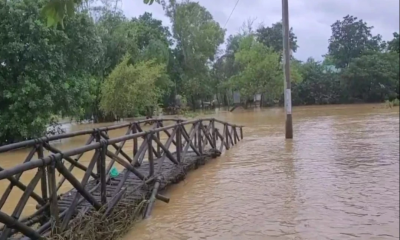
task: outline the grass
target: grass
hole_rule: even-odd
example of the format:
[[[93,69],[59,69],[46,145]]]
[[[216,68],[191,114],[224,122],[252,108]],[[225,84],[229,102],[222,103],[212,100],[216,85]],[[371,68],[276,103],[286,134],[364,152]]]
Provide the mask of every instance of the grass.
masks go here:
[[[387,100],[385,101],[385,105],[388,109],[389,108],[395,107],[400,105],[400,103],[399,99],[395,98],[397,99],[395,99],[391,101]]]
[[[189,111],[182,111],[180,115],[181,115],[185,118],[195,118],[195,117],[207,115],[215,113],[215,110],[211,109],[213,110],[203,110],[191,111],[187,110]]]

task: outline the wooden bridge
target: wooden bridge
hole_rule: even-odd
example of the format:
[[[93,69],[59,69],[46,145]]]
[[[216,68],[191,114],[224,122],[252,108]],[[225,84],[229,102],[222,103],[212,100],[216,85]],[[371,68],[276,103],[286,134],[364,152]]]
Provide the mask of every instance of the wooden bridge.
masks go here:
[[[16,162],[24,162],[7,169],[0,168],[0,185],[7,186],[0,200],[0,240],[11,239],[113,239],[118,234],[114,229],[119,224],[124,224],[127,230],[137,218],[146,217],[150,215],[155,198],[168,203],[168,198],[158,193],[169,185],[184,179],[187,172],[210,159],[219,156],[224,149],[228,149],[243,138],[242,126],[238,126],[214,119],[204,119],[188,121],[181,119],[151,119],[119,125],[52,136],[21,142],[0,147],[0,154],[23,148],[30,150],[25,159],[11,159]],[[55,140],[67,139],[85,135],[89,136],[86,144],[78,148],[62,151],[56,148]],[[90,223],[100,224],[101,233],[86,233],[84,227]],[[127,128],[125,135],[114,138],[109,138],[109,131]],[[3,207],[9,201],[17,203],[15,209],[8,214],[3,211]],[[20,180],[22,175],[29,171],[33,176],[29,183],[25,184]],[[118,176],[111,176],[110,172],[115,164],[123,169]],[[91,159],[86,165],[79,161],[85,153],[92,153]],[[20,198],[9,196],[15,188],[23,192]],[[71,190],[62,193],[61,189],[65,181],[71,185]],[[30,202],[37,206],[33,213],[25,208]],[[128,141],[132,141],[132,148],[129,154],[124,146]],[[144,125],[151,123],[150,130],[143,131]],[[79,179],[75,171],[81,171],[83,177]],[[172,122],[172,125],[164,126],[166,122]],[[48,150],[50,153],[47,157],[44,150]]]

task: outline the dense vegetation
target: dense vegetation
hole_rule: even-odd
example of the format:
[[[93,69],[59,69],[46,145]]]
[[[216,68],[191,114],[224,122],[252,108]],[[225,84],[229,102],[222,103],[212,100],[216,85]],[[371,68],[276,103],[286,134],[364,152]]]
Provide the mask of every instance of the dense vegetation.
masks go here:
[[[226,48],[222,53],[218,49],[224,43],[225,32],[206,9],[195,2],[160,1],[172,23],[172,30],[164,26],[161,21],[153,18],[151,13],[145,13],[137,18],[129,19],[110,1],[103,1],[102,5],[93,5],[88,1],[75,0],[61,1],[16,0],[0,1],[0,145],[42,135],[55,116],[71,117],[78,120],[91,119],[97,122],[106,121],[143,114],[147,106],[169,106],[174,104],[176,94],[193,109],[199,108],[202,102],[215,100],[221,104],[228,105],[232,103],[232,92],[239,91],[243,102],[252,99],[254,94],[262,93],[262,104],[266,106],[281,101],[283,89],[282,52],[282,26],[280,22],[253,30],[252,24],[248,24],[238,34],[227,37]],[[329,47],[322,63],[311,58],[304,62],[291,58],[292,97],[294,105],[366,102],[381,102],[398,98],[399,94],[399,34],[395,32],[392,41],[384,42],[379,35],[373,36],[367,23],[352,16],[346,16],[333,24]],[[294,53],[298,48],[296,34],[292,28],[290,32],[291,48]],[[61,12],[56,10],[59,3],[66,4]]]

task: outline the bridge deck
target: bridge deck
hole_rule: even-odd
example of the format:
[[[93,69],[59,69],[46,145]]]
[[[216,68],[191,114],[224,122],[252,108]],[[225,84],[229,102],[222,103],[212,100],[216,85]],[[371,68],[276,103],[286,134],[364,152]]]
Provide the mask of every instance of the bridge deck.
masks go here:
[[[0,240],[13,239],[114,239],[120,236],[117,232],[126,231],[137,218],[149,216],[155,199],[169,202],[168,198],[157,193],[169,185],[181,181],[190,169],[203,164],[209,159],[219,156],[223,149],[228,149],[243,138],[242,127],[234,125],[214,119],[197,119],[189,121],[178,119],[153,119],[90,130],[86,130],[49,137],[45,137],[0,147],[0,153],[22,148],[32,148],[22,164],[6,169],[0,168],[0,181],[9,181],[8,187],[0,198],[0,222]],[[50,142],[71,137],[88,135],[88,140],[84,146],[64,151],[59,150]],[[29,199],[34,199],[38,204],[37,210],[29,215],[22,214]],[[19,180],[23,172],[37,169],[30,182],[26,185]],[[1,210],[6,201],[18,201],[14,210],[10,215]],[[94,155],[86,167],[78,161],[85,152],[94,151]],[[114,163],[119,164],[124,168],[117,177],[110,179],[110,170]],[[127,128],[126,135],[110,139],[108,131]],[[24,192],[20,199],[12,199],[10,194],[13,188],[18,188]],[[74,187],[64,194],[57,192],[64,182],[68,182]],[[127,141],[133,141],[131,155],[122,148]],[[77,179],[72,172],[74,168],[84,172],[82,180]],[[151,130],[143,131],[141,124],[153,124]],[[164,126],[163,122],[176,121],[174,125]],[[62,177],[57,183],[56,174],[60,174]],[[170,148],[179,149],[178,152],[170,152]],[[44,149],[49,151],[50,155],[44,156]],[[39,186],[41,194],[34,190]],[[161,134],[165,134],[167,138],[161,138]],[[142,161],[146,156],[149,161]]]
[[[183,180],[187,172],[193,167],[195,167],[204,163],[206,159],[212,157],[211,151],[209,151],[202,156],[198,156],[193,152],[188,152],[184,162],[180,163],[178,166],[166,159],[162,162],[158,158],[154,163],[155,169],[158,169],[162,163],[162,171],[154,173],[156,177],[161,177],[161,180],[159,189],[162,190],[171,184],[173,184]],[[126,190],[126,194],[120,201],[120,203],[144,200],[144,196],[148,196],[154,185],[155,184],[147,184],[131,172],[130,172],[125,169],[115,178],[110,179],[107,183],[107,202],[110,202],[115,196],[115,190],[126,174],[128,174],[127,179],[123,185]],[[76,189],[71,189],[62,196],[58,202],[59,208],[61,210],[65,210],[70,206],[77,191]],[[84,188],[88,191],[95,189],[95,190],[91,192],[95,199],[100,202],[100,188],[95,186],[98,184],[96,180],[90,180]],[[90,209],[93,206],[87,201],[85,200],[77,206],[77,211],[82,213]],[[146,161],[137,169],[144,175],[148,174],[150,166],[149,162]]]

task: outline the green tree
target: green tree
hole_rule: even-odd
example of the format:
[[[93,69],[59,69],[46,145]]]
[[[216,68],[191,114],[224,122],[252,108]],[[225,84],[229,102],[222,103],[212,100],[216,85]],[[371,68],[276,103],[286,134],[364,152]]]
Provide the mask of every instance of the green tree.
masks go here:
[[[283,40],[282,33],[283,29],[282,22],[273,23],[271,27],[266,27],[262,25],[256,30],[256,34],[259,41],[265,45],[265,46],[270,47],[275,51],[280,53],[283,52]],[[296,52],[298,48],[296,35],[294,33],[292,28],[290,28],[289,37],[290,45],[290,49],[294,52]]]
[[[171,46],[172,44],[171,34],[167,26],[163,26],[163,25],[161,20],[154,19],[151,13],[146,12],[138,18],[132,19],[132,22],[135,22],[137,27],[137,37],[138,47],[141,49],[149,45],[150,41],[154,41],[156,40],[161,42],[167,46]]]
[[[96,70],[98,72],[96,80],[92,83],[97,86],[92,88],[94,96],[92,106],[84,116],[94,116],[96,121],[110,121],[114,120],[114,115],[110,114],[106,114],[100,110],[100,103],[101,87],[105,80],[111,72],[120,62],[123,56],[127,53],[131,56],[131,63],[143,61],[147,61],[155,59],[158,63],[169,64],[170,56],[170,52],[169,45],[171,44],[170,39],[171,35],[166,27],[162,26],[162,22],[153,18],[150,13],[145,13],[137,18],[129,20],[118,10],[112,10],[105,8],[99,10],[98,17],[97,28],[98,34],[101,40],[103,52]],[[163,92],[167,94],[171,88],[171,82],[168,76],[165,75],[157,80],[157,84],[167,91]]]
[[[67,115],[75,115],[90,96],[86,94],[90,88],[87,80],[89,65],[96,62],[96,57],[90,55],[96,52],[98,48],[92,22],[86,17],[80,14],[71,19],[66,19],[65,31],[47,28],[40,20],[40,14],[41,4],[33,0],[0,2],[0,143],[11,142],[39,136],[44,134],[47,126],[50,122],[52,115],[56,114]],[[78,61],[83,58],[87,63],[83,61],[76,65],[70,61]],[[86,41],[92,41],[89,46]]]
[[[223,43],[224,39],[224,31],[205,8],[194,2],[187,1],[182,3],[173,3],[169,7],[170,11],[168,13],[173,23],[173,35],[176,40],[177,58],[182,70],[181,77],[183,86],[184,94],[191,99],[192,105],[195,109],[195,104],[196,100],[202,100],[210,96],[212,92],[210,88],[210,70],[209,63],[213,60],[219,45]]]
[[[236,75],[231,78],[232,89],[241,92],[241,99],[246,100],[252,98],[255,94],[264,93],[268,99],[277,99],[283,91],[283,83],[282,72],[280,68],[279,58],[279,54],[272,49],[264,45],[256,40],[255,36],[249,35],[241,40],[239,46],[239,50],[235,55],[235,62],[241,66],[242,70]]]
[[[158,78],[162,77],[165,72],[165,65],[156,63],[155,61],[143,61],[135,63],[134,65],[130,63],[131,57],[132,56],[126,55],[121,62],[116,67],[108,77],[102,86],[100,108],[106,113],[111,113],[119,117],[119,118],[131,116],[140,111],[143,111],[146,106],[156,106],[158,101],[162,94],[162,91],[156,83]]]
[[[168,99],[170,99],[174,84],[170,80],[169,73],[172,69],[172,65],[174,64],[169,62],[174,60],[169,56],[173,54],[170,48],[171,44],[172,46],[171,34],[168,28],[162,25],[162,21],[154,19],[151,13],[146,12],[137,19],[133,19],[132,22],[135,23],[136,31],[135,37],[137,44],[140,53],[138,57],[135,61],[146,61],[155,60],[157,63],[167,65],[167,74],[164,74],[162,77],[158,78],[156,83],[158,87],[164,90],[163,92],[162,101],[158,104],[164,105],[167,103]]]
[[[223,103],[225,106],[229,106],[231,95],[231,89],[229,79],[240,72],[239,64],[235,63],[235,55],[239,49],[239,44],[241,40],[245,35],[241,33],[234,35],[230,35],[227,40],[227,46],[224,54],[220,57],[214,62],[211,75],[211,79],[213,80],[213,87],[217,96],[218,101]]]
[[[346,15],[342,21],[337,21],[331,25],[332,34],[329,40],[329,54],[332,58],[337,68],[343,68],[347,67],[352,60],[359,57],[368,52],[372,52],[381,51],[384,43],[383,43],[380,35],[373,36],[371,32],[372,26],[368,26],[367,23],[360,19],[359,21],[355,16]]]
[[[392,40],[388,42],[388,47],[389,51],[394,52],[400,53],[400,46],[399,37],[399,33],[395,32],[394,31],[393,36],[394,38]]]
[[[294,105],[325,104],[331,104],[340,103],[342,95],[342,89],[340,79],[340,75],[330,69],[330,65],[326,66],[316,61],[312,58],[309,58],[306,62],[301,64],[299,67],[299,71],[302,77],[302,82],[297,82],[292,85],[292,100]]]
[[[58,24],[64,25],[64,20],[68,17],[72,17],[75,13],[79,7],[90,2],[92,0],[48,0],[46,4],[42,7],[42,13],[46,18],[48,26],[55,26]],[[144,4],[148,4],[150,5],[154,3],[161,3],[165,6],[165,0],[143,0]]]
[[[375,53],[377,54],[365,55],[355,59],[351,62],[342,77],[345,81],[346,87],[349,92],[349,96],[353,99],[361,100],[367,102],[377,102],[398,97],[399,93],[399,58],[397,53]]]

